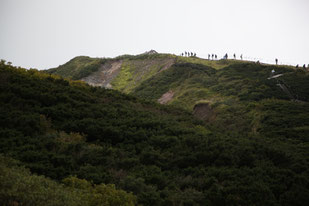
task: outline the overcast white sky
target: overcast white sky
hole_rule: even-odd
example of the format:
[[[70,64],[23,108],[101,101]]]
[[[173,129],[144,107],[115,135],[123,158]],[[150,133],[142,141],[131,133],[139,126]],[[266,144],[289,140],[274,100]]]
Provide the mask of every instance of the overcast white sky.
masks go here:
[[[230,56],[234,53],[265,62],[274,62],[275,57],[284,64],[309,64],[309,0],[0,0],[0,59],[11,61],[14,65],[31,68],[45,69],[58,66],[79,55],[85,55],[95,57],[113,57],[124,54],[138,54],[154,48],[157,52],[179,54],[184,51],[196,52],[198,57],[206,57],[208,53],[216,53],[220,58],[227,52]]]

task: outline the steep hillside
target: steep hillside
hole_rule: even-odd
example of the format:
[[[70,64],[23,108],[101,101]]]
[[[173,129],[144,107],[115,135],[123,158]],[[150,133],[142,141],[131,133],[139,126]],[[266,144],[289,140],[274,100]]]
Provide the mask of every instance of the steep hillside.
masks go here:
[[[192,113],[199,118],[208,122],[219,128],[228,128],[233,131],[251,132],[255,133],[263,130],[262,128],[258,129],[256,123],[261,120],[256,120],[257,116],[264,115],[260,108],[261,103],[272,99],[273,104],[280,104],[280,100],[294,100],[293,107],[298,107],[300,102],[305,103],[309,101],[309,76],[307,71],[286,66],[265,65],[256,63],[236,60],[223,60],[213,61],[202,59],[195,57],[181,57],[173,55],[163,54],[144,54],[136,56],[122,56],[102,64],[101,69],[82,79],[90,84],[110,88],[145,99],[160,102],[158,103],[172,105],[186,110]],[[253,117],[252,113],[259,114]],[[269,78],[276,74],[275,78]],[[61,67],[55,71],[61,70]],[[252,106],[248,109],[249,104]],[[274,74],[271,72],[275,70]]]
[[[258,100],[239,106],[242,110],[228,106],[241,101],[242,96],[231,94],[240,81],[236,78],[232,85],[232,90],[227,94],[215,84],[209,83],[212,92],[217,88],[219,98],[224,97],[218,107],[232,110],[236,114],[244,111],[253,121],[248,123],[255,126],[257,133],[247,133],[236,130],[222,129],[194,118],[190,112],[123,94],[113,90],[89,86],[80,81],[74,81],[32,70],[19,69],[0,63],[0,150],[2,154],[0,158],[0,179],[20,177],[20,181],[1,182],[0,201],[1,205],[14,204],[23,204],[27,197],[11,194],[15,189],[24,188],[18,184],[34,185],[54,191],[55,199],[78,201],[81,197],[74,196],[78,191],[69,189],[72,187],[90,195],[88,201],[93,205],[103,204],[90,198],[101,194],[102,200],[109,200],[111,205],[122,205],[121,200],[127,200],[134,204],[136,200],[130,192],[137,196],[137,204],[150,205],[305,205],[309,200],[309,177],[308,104],[301,102],[293,102],[280,95],[275,98]],[[179,63],[157,74],[161,75],[174,70],[181,80],[186,81],[186,71],[191,71],[192,77],[206,76],[210,81],[218,71],[210,67],[188,63]],[[33,173],[51,178],[53,182],[33,176],[19,167],[10,166],[11,158],[17,159]],[[164,83],[163,78],[169,78],[172,86],[182,84],[172,74],[160,78],[153,76],[147,80]],[[216,82],[226,81],[225,70],[221,69]],[[31,197],[33,201],[43,200],[46,193],[42,192]],[[305,97],[306,91],[298,90],[300,96]],[[235,66],[234,71],[237,77],[239,72]],[[292,78],[287,72],[286,81]],[[207,112],[207,108],[195,107]],[[305,74],[298,77],[306,80]],[[249,98],[257,98],[261,95],[255,95]],[[250,65],[247,70],[254,70]],[[256,82],[248,77],[248,81]],[[56,192],[63,189],[63,193]]]

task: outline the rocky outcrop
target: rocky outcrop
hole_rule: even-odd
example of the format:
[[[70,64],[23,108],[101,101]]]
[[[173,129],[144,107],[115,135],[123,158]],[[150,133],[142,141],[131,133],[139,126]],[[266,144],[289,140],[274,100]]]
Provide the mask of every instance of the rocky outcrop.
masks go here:
[[[153,54],[157,54],[159,53],[154,50],[151,50],[146,52],[143,54],[148,54],[149,55]]]

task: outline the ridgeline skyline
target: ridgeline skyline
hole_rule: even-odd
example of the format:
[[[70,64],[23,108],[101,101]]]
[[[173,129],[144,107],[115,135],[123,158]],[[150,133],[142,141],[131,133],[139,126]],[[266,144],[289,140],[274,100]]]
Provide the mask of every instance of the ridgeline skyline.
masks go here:
[[[0,58],[13,63],[13,65],[29,68],[47,69],[63,64],[76,56],[84,55],[94,57],[114,57],[125,54],[135,55],[153,49],[160,53],[170,53],[178,55],[185,51],[195,52],[198,57],[207,59],[209,54],[217,54],[220,59],[227,53],[231,58],[235,52],[238,59],[242,53],[244,60],[257,61],[274,64],[277,57],[279,64],[296,65],[309,64],[309,39],[308,15],[309,2],[305,0],[275,0],[271,1],[261,0],[255,0],[251,1],[239,0],[228,1],[224,0],[212,1],[207,0],[181,1],[170,0],[146,1],[139,0],[127,1],[122,0],[108,1],[100,1],[96,0],[84,1],[80,0],[76,1],[68,0],[43,1],[33,0],[26,1],[14,0],[3,0],[0,4],[0,25],[2,29],[0,36]]]

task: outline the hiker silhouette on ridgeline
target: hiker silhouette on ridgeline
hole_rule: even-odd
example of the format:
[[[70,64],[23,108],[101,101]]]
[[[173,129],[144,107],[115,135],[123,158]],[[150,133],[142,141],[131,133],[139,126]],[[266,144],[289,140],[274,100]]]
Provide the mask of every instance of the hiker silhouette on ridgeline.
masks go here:
[[[300,66],[297,64],[296,67],[297,68]]]
[[[191,56],[193,56],[193,53],[191,51]]]
[[[228,59],[228,55],[227,52],[224,56],[224,59]]]
[[[234,53],[233,57],[234,55],[234,59],[236,59],[236,54]]]
[[[185,56],[187,56],[187,52],[185,52]]]
[[[240,58],[242,61],[243,59],[243,55],[241,53]]]
[[[217,59],[217,55],[215,53],[215,59]]]
[[[277,58],[275,59],[276,65],[278,65],[278,59]]]
[[[196,53],[194,53],[194,57],[196,57]]]
[[[210,54],[208,54],[208,60],[210,60]]]
[[[305,63],[303,66],[304,70],[306,67]]]
[[[214,54],[212,54],[212,61],[214,58]]]
[[[181,53],[181,56],[185,55],[183,54],[185,53]]]

